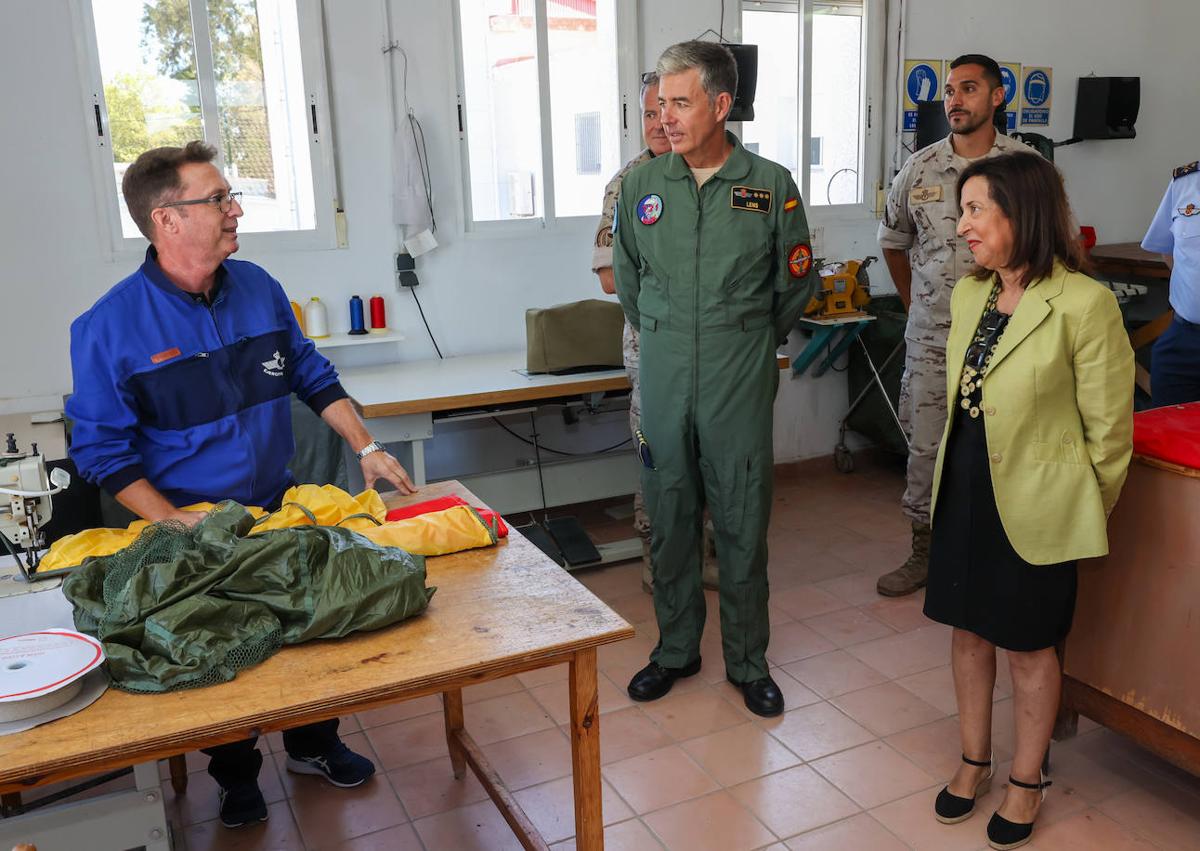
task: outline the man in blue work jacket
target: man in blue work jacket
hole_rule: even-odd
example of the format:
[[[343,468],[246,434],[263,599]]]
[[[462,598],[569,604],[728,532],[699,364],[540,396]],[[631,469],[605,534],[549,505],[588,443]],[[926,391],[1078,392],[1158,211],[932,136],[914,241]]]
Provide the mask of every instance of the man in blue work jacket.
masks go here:
[[[720,618],[726,676],[741,691],[748,709],[767,717],[783,712],[784,698],[769,674],[765,653],[768,642],[767,534],[773,486],[773,406],[779,374],[775,353],[811,296],[817,280],[803,205],[788,170],[748,151],[724,128],[737,84],[737,67],[730,51],[718,43],[690,41],[670,47],[658,61],[660,112],[673,152],[634,168],[624,179],[619,200],[613,264],[618,295],[630,325],[640,332],[644,491],[652,528],[651,556],[654,602],[660,637],[649,664],[632,678],[627,691],[636,700],[654,700],[668,693],[676,679],[697,673],[706,609],[701,584],[702,511],[708,505],[714,524],[719,573]]]
[[[1175,169],[1159,208],[1142,242],[1143,249],[1161,253],[1171,268],[1169,299],[1174,315],[1172,323],[1157,339],[1152,350],[1151,369],[1151,395],[1155,406],[1177,405],[1200,400],[1200,162],[1193,162]]]
[[[107,490],[126,508],[148,521],[176,521],[192,527],[205,515],[180,506],[229,499],[274,510],[293,481],[287,466],[294,451],[289,398],[294,392],[344,438],[359,457],[367,486],[383,478],[405,494],[415,491],[405,470],[370,436],[329,363],[301,333],[281,285],[255,264],[227,259],[238,249],[239,198],[213,163],[217,151],[200,141],[181,148],[165,147],[144,152],[123,176],[122,189],[131,217],[151,244],[141,267],[110,290],[71,325],[71,349],[74,389],[65,409],[73,425],[70,453],[83,477]],[[336,718],[283,732],[289,772],[320,775],[338,787],[358,786],[373,774],[375,765],[340,742]],[[220,787],[220,819],[228,828],[266,820],[268,812],[256,779],[263,760],[253,738],[208,749],[209,771]]]

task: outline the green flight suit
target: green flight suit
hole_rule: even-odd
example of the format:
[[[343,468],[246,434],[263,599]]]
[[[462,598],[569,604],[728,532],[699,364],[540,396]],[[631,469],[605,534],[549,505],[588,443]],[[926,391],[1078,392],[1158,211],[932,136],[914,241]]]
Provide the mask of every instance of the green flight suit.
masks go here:
[[[628,173],[621,188],[614,244],[614,269],[618,295],[630,324],[641,332],[642,427],[654,468],[643,466],[642,481],[652,526],[651,561],[660,640],[650,659],[667,668],[680,668],[697,659],[706,611],[701,583],[703,507],[709,505],[720,571],[720,613],[726,673],[738,683],[767,677],[768,595],[766,539],[773,488],[772,414],[779,377],[775,354],[811,296],[816,282],[805,213],[795,184],[786,168],[746,151],[735,136],[726,133],[734,148],[723,167],[699,189],[684,157],[674,154],[658,157]]]

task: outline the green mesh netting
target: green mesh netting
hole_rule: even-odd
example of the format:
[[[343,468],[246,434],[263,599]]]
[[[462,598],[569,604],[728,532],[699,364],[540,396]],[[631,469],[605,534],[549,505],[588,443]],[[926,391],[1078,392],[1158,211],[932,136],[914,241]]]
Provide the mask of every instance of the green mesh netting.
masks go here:
[[[247,536],[255,522],[242,506],[226,501],[213,510],[193,530],[174,522],[152,524],[128,548],[108,556],[87,559],[64,583],[64,592],[73,604],[76,627],[103,642],[110,676],[115,686],[132,692],[153,693],[211,685],[233,679],[239,672],[268,658],[284,645],[384,627],[423,611],[435,589],[426,587],[424,558],[396,548],[381,546],[345,528],[304,526]]]

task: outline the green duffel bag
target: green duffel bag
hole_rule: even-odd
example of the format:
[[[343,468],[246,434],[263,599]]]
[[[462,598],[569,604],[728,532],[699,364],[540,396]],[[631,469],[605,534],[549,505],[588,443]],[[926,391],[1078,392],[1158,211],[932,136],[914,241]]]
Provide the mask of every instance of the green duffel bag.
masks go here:
[[[526,311],[527,340],[527,370],[531,373],[561,374],[623,367],[622,342],[624,314],[618,303],[595,298],[544,308],[534,308]]]

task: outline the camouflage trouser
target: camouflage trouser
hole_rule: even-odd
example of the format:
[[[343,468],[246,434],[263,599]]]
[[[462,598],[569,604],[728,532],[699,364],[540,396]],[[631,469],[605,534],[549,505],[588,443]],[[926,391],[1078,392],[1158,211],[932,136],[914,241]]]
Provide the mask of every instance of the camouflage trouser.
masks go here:
[[[902,380],[898,406],[901,423],[910,441],[906,487],[902,500],[903,511],[914,522],[928,524],[936,457],[946,421],[947,404],[946,393],[946,349],[907,340],[905,370]]]
[[[641,401],[639,375],[639,354],[638,333],[626,322],[623,335],[623,361],[631,384],[630,401],[630,426],[636,448],[636,431],[640,428],[641,410]],[[634,496],[634,528],[640,538],[648,544],[650,537],[651,524],[645,510],[640,476]]]

